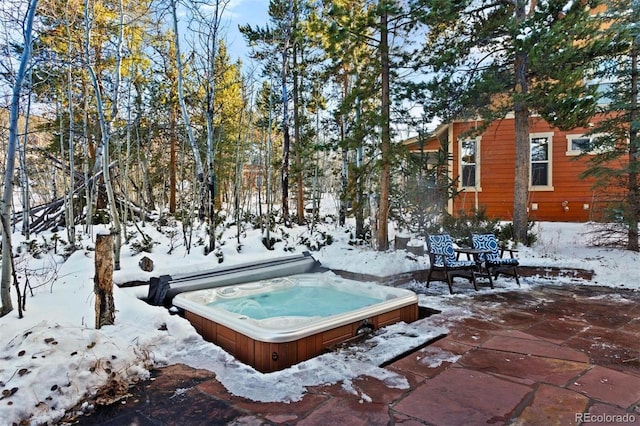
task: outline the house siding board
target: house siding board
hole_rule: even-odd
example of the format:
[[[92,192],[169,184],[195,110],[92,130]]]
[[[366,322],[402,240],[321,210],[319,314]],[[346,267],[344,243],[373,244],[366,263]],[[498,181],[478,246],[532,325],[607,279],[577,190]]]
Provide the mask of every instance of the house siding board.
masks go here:
[[[513,147],[514,134],[513,130],[509,131],[508,127],[502,122],[493,123],[484,133],[480,143],[479,162],[480,172],[479,185],[481,189],[477,195],[477,207],[476,203],[476,195],[474,189],[466,189],[455,198],[453,210],[454,214],[463,211],[470,213],[476,208],[484,207],[489,216],[503,218],[511,217],[513,201],[513,184],[515,155]],[[458,136],[465,132],[473,127],[476,123],[455,123],[453,131],[454,157],[454,172],[459,172],[459,145]]]
[[[552,134],[552,148],[550,152],[551,176],[551,190],[532,190],[529,194],[529,215],[533,221],[555,221],[582,222],[599,219],[596,211],[606,203],[603,194],[593,189],[594,179],[580,179],[580,175],[587,169],[587,159],[567,154],[567,135],[584,134],[588,130],[580,128],[563,131],[551,127],[543,119],[532,117],[530,123],[530,134]],[[506,220],[512,220],[515,168],[515,130],[513,118],[505,118],[490,125],[481,136],[479,150],[479,190],[477,195],[472,187],[465,189],[453,200],[451,213],[457,215],[460,211],[471,212],[477,207],[484,208],[488,216]],[[460,148],[458,138],[466,131],[473,128],[480,123],[470,122],[455,122],[451,124],[451,151],[453,155],[451,176],[457,178],[460,173]],[[438,138],[433,137],[424,144],[424,150],[436,150],[439,144]],[[419,146],[413,141],[405,145],[410,151],[419,152]]]

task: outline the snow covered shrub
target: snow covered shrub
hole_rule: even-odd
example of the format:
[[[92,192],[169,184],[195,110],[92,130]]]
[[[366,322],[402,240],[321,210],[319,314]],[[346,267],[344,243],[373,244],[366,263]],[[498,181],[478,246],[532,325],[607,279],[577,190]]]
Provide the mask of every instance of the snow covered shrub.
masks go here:
[[[362,246],[368,244],[371,240],[372,236],[371,233],[371,227],[368,223],[363,226],[362,238],[358,238],[353,230],[349,231],[349,239],[348,244],[352,246]]]
[[[302,233],[298,238],[298,245],[305,245],[309,250],[314,251],[318,251],[323,247],[333,244],[333,236],[327,232],[321,231],[316,231],[315,233],[307,235]]]
[[[510,221],[498,227],[496,234],[498,239],[501,244],[510,241],[514,241],[513,234],[513,225]],[[529,221],[528,225],[527,236],[526,241],[522,242],[528,247],[532,246],[537,240],[537,234],[533,230],[535,222]]]
[[[158,244],[149,238],[143,238],[140,240],[132,240],[130,244],[131,251],[135,255],[143,252],[150,253],[153,251],[153,245]]]
[[[447,214],[442,216],[441,224],[431,224],[427,226],[427,233],[436,233],[445,232],[450,234],[455,243],[459,245],[468,245],[469,238],[471,233],[495,233],[498,229],[498,219],[491,219],[487,217],[484,207],[470,213],[465,211],[459,211],[456,216]]]
[[[94,225],[103,224],[107,224],[111,223],[111,217],[108,211],[104,209],[99,209],[93,212],[92,222]]]
[[[448,215],[443,216],[441,223],[436,224],[432,224],[427,227],[427,233],[439,233],[444,232],[449,233],[456,244],[463,246],[469,245],[469,238],[471,233],[491,233],[495,234],[501,246],[508,246],[509,242],[513,240],[513,224],[509,222],[503,224],[496,218],[489,218],[484,208],[481,208],[470,213],[465,211],[460,211],[456,216]],[[530,247],[536,240],[536,234],[533,232],[534,222],[529,222],[528,227],[527,240],[522,243]]]
[[[264,237],[262,238],[262,242],[265,247],[269,250],[273,250],[276,243],[282,241],[279,239],[274,238],[276,237],[271,236],[268,241],[266,237]]]
[[[40,259],[42,255],[51,252],[57,254],[58,244],[64,246],[68,243],[59,237],[58,233],[53,233],[49,241],[45,236],[41,236],[43,242],[39,242],[35,238],[22,243],[15,249],[20,255],[23,249],[24,248],[34,259]]]

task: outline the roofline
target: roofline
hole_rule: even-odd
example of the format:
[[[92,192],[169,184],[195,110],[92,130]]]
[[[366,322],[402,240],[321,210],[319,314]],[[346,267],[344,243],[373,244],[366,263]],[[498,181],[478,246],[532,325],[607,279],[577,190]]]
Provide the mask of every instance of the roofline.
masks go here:
[[[435,129],[426,136],[426,140],[437,138],[442,134],[449,130],[449,126],[453,123],[443,123],[438,125]],[[401,142],[402,145],[409,145],[418,142],[418,136],[413,136],[407,139],[406,139]]]

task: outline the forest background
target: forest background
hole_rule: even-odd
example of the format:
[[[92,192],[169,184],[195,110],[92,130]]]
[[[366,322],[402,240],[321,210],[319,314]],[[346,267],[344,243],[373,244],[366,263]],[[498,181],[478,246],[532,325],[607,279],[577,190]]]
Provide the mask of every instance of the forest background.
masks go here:
[[[231,60],[223,29],[231,1],[29,1],[3,2],[3,78],[12,91],[5,109],[2,216],[3,253],[12,253],[11,231],[18,222],[27,241],[40,231],[61,227],[60,242],[69,253],[94,224],[108,224],[115,239],[115,270],[119,269],[120,248],[138,231],[142,237],[140,250],[153,245],[141,226],[156,210],[180,220],[185,247],[222,258],[218,248],[220,229],[232,223],[253,223],[263,230],[263,244],[271,249],[280,232],[295,222],[314,228],[321,194],[338,193],[335,220],[342,225],[349,214],[356,218],[354,241],[385,251],[389,245],[388,222],[397,219],[411,228],[430,206],[421,205],[420,193],[429,180],[423,166],[406,155],[397,141],[412,134],[424,139],[438,122],[480,116],[485,124],[515,113],[516,187],[512,239],[527,242],[529,161],[528,118],[535,113],[562,129],[585,125],[598,113],[612,118],[594,130],[597,155],[590,171],[604,184],[623,188],[624,197],[616,213],[627,232],[626,247],[637,252],[640,197],[638,187],[638,1],[612,2],[604,9],[596,2],[547,1],[502,3],[437,0],[338,0],[334,1],[270,0],[267,23],[241,25],[253,63]],[[13,309],[8,289],[16,280],[9,256],[2,256],[2,315]],[[455,197],[454,183],[437,175],[435,180],[446,197]],[[206,237],[193,240],[193,228],[205,224]],[[623,165],[613,170],[608,162],[623,157]],[[434,210],[431,217],[436,222],[444,212]],[[238,226],[238,250],[241,246],[242,227]]]

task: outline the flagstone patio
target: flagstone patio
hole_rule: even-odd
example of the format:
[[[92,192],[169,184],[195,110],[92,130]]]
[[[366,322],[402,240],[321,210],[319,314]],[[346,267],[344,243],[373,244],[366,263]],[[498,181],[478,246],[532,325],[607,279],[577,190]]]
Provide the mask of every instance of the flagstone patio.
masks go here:
[[[529,291],[484,293],[457,301],[474,312],[474,316],[448,324],[450,331],[447,336],[386,366],[408,378],[409,389],[390,388],[380,381],[370,377],[361,377],[352,382],[359,394],[348,393],[338,385],[311,388],[301,401],[293,403],[259,403],[229,394],[211,372],[174,364],[154,372],[154,380],[139,384],[125,402],[99,408],[92,415],[78,419],[79,424],[106,425],[134,424],[139,425],[405,425],[546,425],[613,424],[640,425],[640,292],[589,286],[543,286]],[[371,399],[364,400],[358,395],[367,395]]]

